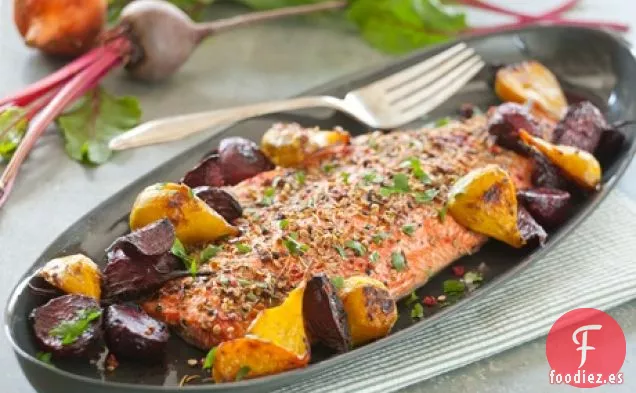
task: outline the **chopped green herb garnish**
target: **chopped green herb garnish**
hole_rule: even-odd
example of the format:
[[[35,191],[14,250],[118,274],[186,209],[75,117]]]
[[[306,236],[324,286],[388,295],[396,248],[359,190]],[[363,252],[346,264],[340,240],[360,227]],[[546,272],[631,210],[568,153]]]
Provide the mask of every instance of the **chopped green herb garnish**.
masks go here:
[[[396,173],[392,178],[392,182],[393,182],[392,186],[386,187],[380,187],[380,194],[385,197],[398,193],[405,193],[410,191],[408,176],[402,173]]]
[[[292,255],[296,256],[301,255],[308,251],[309,247],[307,245],[297,241],[297,233],[292,233],[283,240],[283,244],[287,249],[290,253]]]
[[[221,247],[213,245],[209,245],[199,253],[199,260],[202,261],[207,261],[216,256],[221,249]]]
[[[349,183],[350,174],[347,172],[341,172],[340,175],[344,184],[348,185]]]
[[[461,281],[453,279],[449,280],[444,281],[443,286],[443,290],[446,295],[456,295],[463,294],[465,290],[465,284]]]
[[[430,189],[423,192],[419,192],[414,194],[415,201],[420,204],[424,204],[432,202],[439,192],[438,190],[434,189]]]
[[[336,167],[336,165],[332,163],[324,163],[321,168],[323,172],[328,173],[329,173],[335,169]]]
[[[369,261],[372,263],[375,263],[379,261],[380,256],[378,252],[376,251],[375,251],[371,253],[369,257]]]
[[[444,117],[439,119],[435,122],[435,126],[440,127],[442,127],[449,124],[450,123],[452,119],[449,117]]]
[[[36,358],[41,361],[48,364],[52,364],[51,358],[52,360],[52,354],[48,352],[37,352],[36,354]]]
[[[342,246],[336,245],[334,247],[338,253],[342,258],[347,258],[346,252],[344,248]]]
[[[237,278],[237,281],[241,286],[245,287],[249,286],[253,284],[253,281],[247,279],[241,278]]]
[[[383,241],[389,237],[389,234],[385,232],[379,232],[372,237],[372,241],[376,244],[378,245],[382,243]]]
[[[184,265],[190,272],[194,276],[198,271],[198,266],[199,262],[197,259],[190,257],[190,256],[181,241],[177,238],[175,238],[173,245],[171,248],[171,253],[182,261]]]
[[[251,370],[249,366],[243,366],[238,370],[235,381],[240,381],[244,379],[244,377],[248,375],[248,374]]]
[[[246,244],[242,243],[238,242],[240,243],[236,243],[235,246],[237,250],[240,254],[244,254],[249,253],[252,249],[252,247]]]
[[[287,219],[283,219],[279,221],[279,227],[281,230],[285,230],[289,225],[289,220]]]
[[[415,231],[416,228],[415,225],[411,224],[407,224],[407,225],[402,226],[402,232],[409,236],[412,236]]]
[[[344,278],[341,276],[333,276],[332,278],[331,276],[331,281],[335,288],[338,290],[342,289],[344,286]]]
[[[370,173],[366,173],[363,177],[363,182],[364,180],[365,184],[380,183],[383,181],[383,177],[375,172],[368,172]]]
[[[217,349],[217,347],[212,347],[206,356],[202,367],[204,369],[210,369],[213,367],[216,355]]]
[[[304,185],[306,180],[306,176],[305,172],[301,170],[302,171],[297,171],[295,174],[295,178],[298,184],[302,186],[303,185]]]
[[[269,187],[264,190],[263,194],[263,198],[261,199],[260,204],[264,206],[269,206],[273,204],[274,203],[275,195],[275,188],[271,187]]]
[[[219,282],[222,286],[226,286],[229,285],[230,281],[229,277],[225,276],[226,275],[221,275],[218,280]]]
[[[85,309],[78,312],[75,319],[68,321],[64,321],[50,331],[49,335],[54,337],[61,338],[63,345],[68,345],[73,343],[79,339],[89,327],[91,322],[101,317],[102,313],[101,309]]]
[[[415,292],[411,292],[410,297],[406,300],[406,304],[409,305],[414,304],[412,303],[418,302],[419,299],[416,293]]]
[[[472,284],[481,283],[483,280],[483,276],[481,273],[477,272],[469,271],[471,272],[466,272],[463,277],[464,282],[467,284]]]
[[[416,303],[411,311],[411,318],[416,319],[422,319],[424,316],[424,310],[423,306],[419,303]]]
[[[429,184],[431,181],[430,176],[422,169],[421,163],[419,159],[414,157],[412,157],[407,160],[401,164],[401,167],[410,168],[413,175],[415,177],[425,184]]]
[[[406,269],[406,260],[404,254],[400,251],[393,251],[391,255],[391,260],[393,268],[397,271],[400,272]]]
[[[188,187],[187,186],[188,190],[188,194],[191,199],[194,199],[195,195],[192,188]]]
[[[447,213],[448,206],[446,205],[445,205],[440,209],[438,211],[438,217],[441,222],[445,222],[445,220]]]
[[[349,240],[345,242],[345,247],[352,249],[357,256],[362,256],[366,253],[366,249],[364,245],[358,241],[353,240]]]

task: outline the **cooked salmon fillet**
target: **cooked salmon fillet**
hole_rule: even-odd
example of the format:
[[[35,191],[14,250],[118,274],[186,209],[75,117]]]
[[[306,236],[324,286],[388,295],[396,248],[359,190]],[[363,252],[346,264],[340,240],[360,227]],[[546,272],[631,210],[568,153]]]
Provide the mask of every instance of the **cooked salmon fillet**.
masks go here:
[[[296,286],[310,273],[324,272],[330,276],[368,275],[385,283],[395,298],[401,298],[425,283],[431,276],[462,256],[475,252],[488,239],[459,225],[443,211],[448,190],[455,180],[472,169],[491,163],[497,164],[508,170],[518,187],[529,186],[532,164],[530,160],[495,145],[487,132],[485,116],[478,116],[464,122],[453,122],[441,128],[366,134],[353,138],[351,145],[329,148],[314,155],[302,169],[277,168],[225,190],[233,193],[244,209],[244,217],[233,222],[241,229],[241,236],[218,243],[219,253],[199,268],[217,272],[209,277],[185,278],[169,282],[152,298],[143,304],[147,312],[175,328],[188,342],[207,350],[223,341],[242,336],[250,323],[261,309],[279,304],[288,292]]]

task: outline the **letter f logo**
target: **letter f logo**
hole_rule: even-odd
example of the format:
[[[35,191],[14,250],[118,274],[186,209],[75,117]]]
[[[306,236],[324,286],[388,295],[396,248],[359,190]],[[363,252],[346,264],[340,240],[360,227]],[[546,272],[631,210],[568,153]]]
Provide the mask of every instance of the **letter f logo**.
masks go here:
[[[576,350],[581,352],[581,362],[578,368],[580,369],[586,362],[586,355],[588,350],[595,350],[595,347],[589,346],[587,345],[588,341],[588,330],[600,330],[602,327],[602,325],[586,325],[580,327],[573,332],[572,339],[575,344],[580,345]],[[583,338],[580,343],[577,336],[580,332],[582,337]]]

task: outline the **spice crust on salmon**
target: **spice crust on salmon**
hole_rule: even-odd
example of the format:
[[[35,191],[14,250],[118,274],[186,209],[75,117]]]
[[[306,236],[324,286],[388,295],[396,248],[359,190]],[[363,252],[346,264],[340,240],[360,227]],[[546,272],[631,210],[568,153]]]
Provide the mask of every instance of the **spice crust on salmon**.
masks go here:
[[[144,309],[153,316],[168,323],[193,345],[207,350],[223,341],[243,336],[250,323],[262,309],[276,305],[309,274],[323,272],[331,277],[370,276],[385,283],[394,298],[401,298],[425,283],[430,277],[462,256],[475,252],[488,238],[470,231],[445,214],[445,203],[449,189],[455,180],[472,169],[489,164],[496,164],[507,170],[518,188],[530,186],[532,160],[496,146],[488,133],[485,116],[476,116],[463,122],[452,122],[444,127],[384,133],[375,132],[352,138],[351,145],[331,147],[317,153],[301,169],[277,168],[225,189],[233,194],[244,208],[244,216],[233,223],[241,229],[241,235],[218,244],[218,254],[200,265],[200,270],[210,270],[216,273],[209,276],[174,280],[166,284],[154,297],[143,304]]]

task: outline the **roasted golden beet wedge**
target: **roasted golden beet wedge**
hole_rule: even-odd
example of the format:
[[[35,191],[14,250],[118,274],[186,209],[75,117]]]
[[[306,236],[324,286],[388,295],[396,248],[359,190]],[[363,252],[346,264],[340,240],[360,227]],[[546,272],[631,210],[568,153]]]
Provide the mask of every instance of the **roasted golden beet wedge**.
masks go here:
[[[303,317],[303,300],[305,287],[301,286],[293,290],[281,305],[261,311],[248,329],[245,337],[224,342],[218,346],[212,370],[213,377],[216,382],[224,382],[235,381],[239,375],[243,378],[253,378],[266,375],[276,374],[296,368],[305,367],[310,361],[310,349],[305,329]]]
[[[225,219],[194,194],[192,190],[187,185],[172,183],[159,183],[148,187],[139,194],[133,206],[130,216],[130,226],[133,231],[163,218],[167,218],[171,221],[175,228],[177,238],[186,245],[210,242],[224,236],[238,234],[238,229],[229,224]]]
[[[313,342],[318,342],[338,352],[346,352],[352,347],[352,340],[347,317],[342,300],[338,297],[336,288],[328,277],[323,273],[312,276],[307,282],[303,300],[303,313],[305,322],[305,326],[309,336]]]
[[[588,190],[597,190],[601,182],[602,172],[600,164],[592,154],[586,151],[570,146],[552,144],[540,138],[534,137],[524,130],[520,130],[519,134],[522,140],[527,144],[535,148],[551,161],[550,162],[560,169],[565,176],[580,186]]]
[[[358,346],[383,337],[389,334],[398,317],[396,304],[385,285],[379,281],[367,276],[355,276],[344,279],[344,285],[339,291],[347,317],[353,346]]]
[[[40,271],[39,275],[45,279],[50,284],[68,294],[84,295],[95,299],[99,301],[101,296],[101,274],[97,265],[89,258],[81,254],[76,254],[50,260]]]
[[[497,73],[495,81],[495,93],[504,101],[516,102],[523,104],[531,102],[533,106],[533,112],[542,115],[546,116],[554,121],[559,121],[564,114],[567,108],[567,101],[560,85],[558,81],[552,72],[539,62],[532,61],[509,65],[500,69]]]

